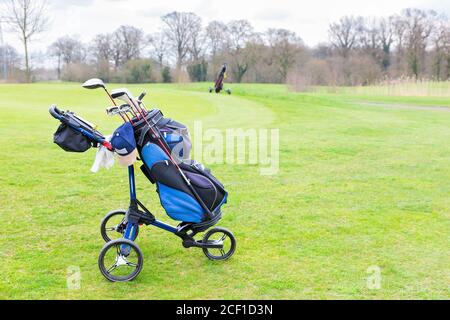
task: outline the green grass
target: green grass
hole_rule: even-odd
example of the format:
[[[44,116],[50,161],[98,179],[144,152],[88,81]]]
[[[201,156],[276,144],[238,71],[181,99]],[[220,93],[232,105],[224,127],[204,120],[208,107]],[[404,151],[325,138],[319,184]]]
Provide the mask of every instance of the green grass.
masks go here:
[[[387,97],[348,91],[337,93],[292,93],[280,85],[232,85],[233,96],[206,94],[209,84],[128,86],[134,91],[147,89],[147,105],[161,108],[166,115],[192,126],[194,120],[203,120],[204,127],[280,128],[280,173],[274,176],[261,176],[256,165],[212,165],[212,169],[228,188],[230,197],[220,225],[232,229],[238,241],[237,252],[231,260],[219,263],[208,261],[199,249],[184,250],[177,238],[154,228],[142,229],[138,241],[145,258],[144,270],[134,282],[114,285],[103,278],[97,269],[97,256],[103,245],[98,229],[101,218],[110,210],[127,206],[127,171],[119,167],[93,174],[89,172],[95,153],[75,154],[65,153],[51,142],[58,123],[46,111],[52,102],[69,109],[98,124],[100,132],[111,133],[120,123],[119,119],[105,117],[104,109],[109,103],[100,91],[85,91],[77,84],[35,84],[31,85],[0,85],[0,219],[0,299],[352,299],[448,299],[450,295],[450,222],[450,112],[440,111],[372,107],[360,104],[362,100],[421,105],[450,106],[450,97]],[[137,193],[159,218],[171,222],[160,207],[154,188],[139,172]],[[369,266],[380,266],[382,275],[381,290],[369,290],[366,284]],[[66,284],[68,266],[81,267],[81,290],[68,290]]]

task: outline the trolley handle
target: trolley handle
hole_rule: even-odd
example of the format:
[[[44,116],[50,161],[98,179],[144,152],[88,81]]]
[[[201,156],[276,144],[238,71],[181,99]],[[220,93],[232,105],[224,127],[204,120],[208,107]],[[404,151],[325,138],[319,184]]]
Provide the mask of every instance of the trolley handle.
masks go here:
[[[58,109],[57,106],[53,105],[49,108],[49,113],[56,119],[61,121],[66,120],[64,122],[75,130],[81,133],[86,136],[93,141],[102,145],[105,147],[110,151],[114,151],[114,149],[109,141],[106,140],[100,133],[95,130],[89,131],[83,128],[78,124],[72,123],[74,122],[69,120],[71,119],[65,119],[64,114],[64,112]]]
[[[55,118],[59,120],[62,118],[63,114],[63,112],[62,111],[58,109],[56,105],[52,105],[49,110],[49,113]]]

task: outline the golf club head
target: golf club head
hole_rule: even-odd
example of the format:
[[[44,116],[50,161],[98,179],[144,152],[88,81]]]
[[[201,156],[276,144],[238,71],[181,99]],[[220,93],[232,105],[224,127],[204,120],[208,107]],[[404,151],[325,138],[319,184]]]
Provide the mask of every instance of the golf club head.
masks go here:
[[[131,93],[128,89],[124,88],[119,88],[121,89],[116,89],[111,92],[111,96],[115,99],[118,99],[127,102],[132,99],[134,99],[133,95]]]
[[[114,107],[110,107],[106,109],[106,111],[107,115],[112,116],[116,115],[120,112],[119,107],[115,106]]]
[[[113,99],[118,99],[125,102],[127,104],[131,107],[133,107],[137,108],[137,102],[129,90],[125,88],[120,88],[122,89],[116,89],[111,92],[111,95]],[[139,112],[139,110],[136,111]]]
[[[101,79],[95,78],[91,79],[90,79],[83,83],[83,88],[90,89],[94,89],[101,88],[105,89],[106,87],[104,83]]]
[[[127,104],[123,105],[122,104],[119,108],[120,112],[128,112],[132,111],[131,106]]]

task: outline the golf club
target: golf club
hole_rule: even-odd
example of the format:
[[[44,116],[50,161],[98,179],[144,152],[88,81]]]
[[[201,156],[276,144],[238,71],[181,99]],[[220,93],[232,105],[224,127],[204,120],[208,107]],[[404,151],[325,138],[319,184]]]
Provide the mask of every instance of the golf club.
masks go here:
[[[103,88],[106,93],[113,103],[114,107],[115,106],[117,105],[109,92],[106,87],[106,86],[102,80],[97,78],[93,78],[88,80],[81,86],[86,89],[94,89]]]
[[[97,78],[93,78],[88,80],[87,80],[82,86],[87,89],[95,89],[102,88],[106,93],[115,106],[117,106],[117,105],[113,98],[107,89],[106,86],[102,80]],[[125,112],[125,118],[122,113],[119,114],[126,123],[127,120],[131,122],[131,120]]]
[[[125,122],[132,122],[128,115],[119,108],[120,107],[115,106],[113,107],[111,107],[106,110],[108,115],[112,116],[117,115],[117,114],[121,116],[121,117],[124,121]]]
[[[148,109],[145,106],[143,102],[143,100],[147,93],[145,91],[141,93],[137,100],[138,102],[143,108],[146,112],[147,113],[148,113]]]
[[[129,113],[133,116],[131,117],[135,117],[137,116],[136,114],[133,110],[130,105],[126,104],[119,106],[120,111],[125,113]]]
[[[132,119],[131,121],[128,115],[127,112],[130,112],[133,118],[135,115],[133,111],[132,113],[131,107],[128,105],[123,105],[121,106],[114,106],[106,109],[107,115],[111,116],[120,115],[125,122],[127,122],[124,116],[133,124]]]
[[[121,89],[117,89],[112,91],[111,94],[112,98],[121,100],[125,102],[135,109],[136,112],[140,114],[141,117],[144,117],[147,113],[139,104],[130,92],[129,90],[123,88]]]

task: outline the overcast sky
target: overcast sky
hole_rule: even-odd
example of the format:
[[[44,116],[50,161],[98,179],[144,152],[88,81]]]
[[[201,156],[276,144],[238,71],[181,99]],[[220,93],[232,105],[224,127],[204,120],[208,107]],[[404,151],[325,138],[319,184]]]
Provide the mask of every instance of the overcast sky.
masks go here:
[[[157,32],[161,25],[160,16],[173,11],[187,11],[194,12],[202,18],[204,25],[213,20],[221,20],[226,22],[235,19],[248,19],[253,25],[257,31],[263,31],[270,27],[285,28],[295,31],[309,46],[327,40],[327,29],[329,24],[344,15],[381,16],[399,13],[403,8],[414,7],[425,9],[432,9],[450,16],[450,0],[313,0],[309,1],[289,0],[49,0],[49,15],[51,19],[51,28],[31,45],[33,50],[43,50],[55,39],[66,34],[78,36],[82,41],[90,41],[95,34],[114,31],[119,25],[128,24],[141,28],[147,33]],[[19,49],[19,44],[14,36],[5,32],[4,37],[6,42],[15,46]]]

